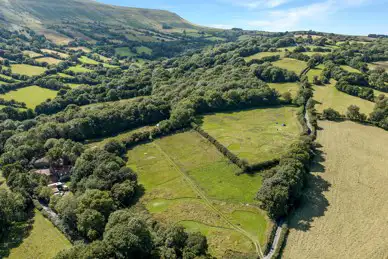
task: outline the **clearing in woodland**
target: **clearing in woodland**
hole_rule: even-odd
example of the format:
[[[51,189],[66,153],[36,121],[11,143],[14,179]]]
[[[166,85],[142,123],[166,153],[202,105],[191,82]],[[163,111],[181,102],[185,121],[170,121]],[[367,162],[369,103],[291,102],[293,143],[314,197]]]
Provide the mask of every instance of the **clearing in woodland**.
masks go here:
[[[0,95],[0,98],[4,98],[6,100],[12,100],[12,99],[17,101],[26,103],[27,107],[27,108],[31,108],[34,109],[35,107],[48,99],[52,99],[56,97],[57,93],[57,91],[39,87],[40,86],[28,86],[30,87],[21,88],[15,91],[11,91],[3,95]]]
[[[255,255],[261,254],[261,248],[267,241],[267,235],[272,226],[265,213],[257,207],[257,203],[254,199],[255,194],[260,187],[262,180],[260,174],[252,175],[243,174],[238,176],[239,168],[222,155],[210,142],[194,131],[191,131],[161,138],[149,143],[136,146],[127,153],[129,167],[133,169],[139,175],[139,181],[145,189],[144,194],[141,200],[156,219],[166,223],[183,225],[190,231],[199,231],[207,236],[212,256],[222,257],[229,250]]]
[[[388,223],[387,219],[388,207],[387,198],[388,172],[387,168],[388,154],[388,136],[387,132],[379,128],[348,122],[339,123],[326,121],[320,121],[319,126],[323,128],[318,133],[317,142],[322,146],[318,151],[308,181],[308,187],[305,193],[301,208],[296,211],[290,221],[290,232],[282,258],[388,258]]]
[[[272,63],[273,65],[287,70],[292,71],[299,75],[307,66],[307,63],[303,61],[298,60],[289,58],[286,58],[282,59]]]
[[[287,149],[288,145],[298,138],[301,131],[301,127],[297,119],[297,114],[298,108],[287,106],[280,106],[233,112],[219,113],[206,115],[202,117],[202,129],[208,133],[240,158],[245,159],[250,163],[258,163],[274,159],[278,159]]]

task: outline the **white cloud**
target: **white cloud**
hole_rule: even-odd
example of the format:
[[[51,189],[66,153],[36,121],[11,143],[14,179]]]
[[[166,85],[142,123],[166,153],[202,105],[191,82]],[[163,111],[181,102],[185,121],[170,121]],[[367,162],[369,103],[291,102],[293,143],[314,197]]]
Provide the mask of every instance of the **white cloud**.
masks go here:
[[[311,22],[325,22],[329,15],[333,14],[342,9],[359,6],[368,1],[369,0],[327,0],[325,1],[311,4],[299,7],[286,9],[287,10],[279,10],[271,11],[266,15],[266,19],[245,21],[245,23],[253,29],[259,29],[271,31],[280,31],[291,30],[308,29]]]
[[[209,27],[221,29],[230,29],[234,27],[233,25],[221,24],[209,24],[211,25],[206,25]]]
[[[237,6],[240,6],[245,7],[251,9],[263,9],[274,8],[285,4],[292,1],[293,0],[222,0],[223,2],[227,2]],[[361,0],[357,0],[359,1]]]

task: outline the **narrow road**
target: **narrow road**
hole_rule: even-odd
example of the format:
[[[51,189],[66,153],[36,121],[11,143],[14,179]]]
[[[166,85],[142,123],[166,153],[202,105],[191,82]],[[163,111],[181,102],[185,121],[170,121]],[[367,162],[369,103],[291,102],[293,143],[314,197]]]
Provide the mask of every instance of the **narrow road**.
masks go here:
[[[280,236],[282,229],[281,224],[282,226],[282,222],[277,223],[277,227],[275,235],[273,241],[271,245],[271,248],[269,252],[266,256],[262,257],[265,259],[271,259],[274,254],[279,242]],[[309,115],[307,111],[307,109],[305,109],[304,119],[305,119],[307,126],[309,130],[308,134],[309,134],[310,136],[313,131],[313,127],[311,123]]]
[[[257,255],[261,258],[264,258],[264,255],[261,249],[259,242],[253,238],[252,238],[250,234],[243,229],[236,225],[231,222],[221,211],[216,208],[208,198],[206,195],[197,185],[185,171],[185,170],[180,168],[173,160],[157,143],[153,142],[152,142],[155,147],[160,151],[177,171],[180,172],[185,179],[190,185],[193,189],[205,202],[208,207],[209,207],[226,222],[235,230],[246,237],[254,244],[256,251]]]

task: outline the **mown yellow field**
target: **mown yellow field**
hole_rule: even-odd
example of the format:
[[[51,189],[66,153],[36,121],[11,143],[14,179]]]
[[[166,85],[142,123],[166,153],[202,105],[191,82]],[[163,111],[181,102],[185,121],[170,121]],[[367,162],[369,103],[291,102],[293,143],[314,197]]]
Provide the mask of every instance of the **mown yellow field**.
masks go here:
[[[316,157],[312,174],[309,180],[309,188],[305,195],[304,205],[295,214],[290,223],[291,229],[282,258],[388,258],[388,222],[387,218],[388,208],[388,194],[387,190],[388,182],[388,133],[381,129],[349,122],[339,123],[324,121],[318,124],[324,129],[319,131],[317,142],[321,144],[320,155]]]

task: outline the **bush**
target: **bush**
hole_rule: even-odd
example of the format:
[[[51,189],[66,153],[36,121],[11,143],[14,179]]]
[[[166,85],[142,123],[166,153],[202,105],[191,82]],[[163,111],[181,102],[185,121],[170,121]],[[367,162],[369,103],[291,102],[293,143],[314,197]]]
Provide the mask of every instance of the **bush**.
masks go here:
[[[328,109],[324,109],[322,114],[322,118],[325,119],[333,121],[341,119],[342,116],[341,115],[339,112],[331,108],[326,108]]]

